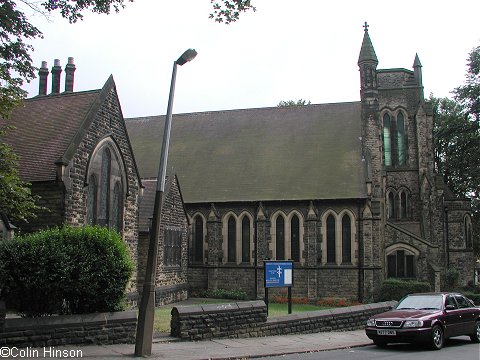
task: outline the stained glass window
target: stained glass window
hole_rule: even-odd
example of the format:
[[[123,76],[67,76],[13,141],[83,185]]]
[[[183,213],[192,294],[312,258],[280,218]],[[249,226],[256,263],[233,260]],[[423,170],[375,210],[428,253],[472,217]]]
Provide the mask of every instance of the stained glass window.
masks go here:
[[[390,115],[388,114],[384,114],[383,119],[383,134],[384,148],[385,166],[391,166],[392,164],[391,149],[391,122]]]
[[[227,261],[230,262],[236,262],[236,223],[235,219],[232,214],[229,219],[228,222],[228,244],[227,242],[228,250],[228,256]]]
[[[345,214],[342,219],[342,262],[345,263],[351,263],[351,239],[352,235],[351,226],[351,220],[349,215]]]
[[[327,218],[326,224],[327,232],[327,263],[336,263],[336,247],[335,226],[335,218],[331,213]]]
[[[242,224],[242,262],[250,262],[250,219],[246,216],[243,217]]]
[[[90,225],[94,225],[96,224],[97,214],[97,181],[96,176],[92,174],[89,179],[88,185],[87,204],[87,224]]]
[[[194,259],[195,262],[203,262],[203,240],[204,236],[203,231],[203,221],[201,217],[202,216],[196,216],[194,224],[194,230],[193,228],[194,233],[193,235],[194,241],[193,245]]]
[[[293,261],[300,261],[300,223],[298,215],[294,215],[291,220],[291,256]]]
[[[404,116],[402,112],[400,112],[397,116],[397,121],[396,125],[397,129],[397,148],[398,164],[402,166],[403,164],[404,166],[406,161],[405,144],[405,131]]]
[[[285,222],[283,216],[278,216],[276,220],[276,259],[279,260],[285,260]]]

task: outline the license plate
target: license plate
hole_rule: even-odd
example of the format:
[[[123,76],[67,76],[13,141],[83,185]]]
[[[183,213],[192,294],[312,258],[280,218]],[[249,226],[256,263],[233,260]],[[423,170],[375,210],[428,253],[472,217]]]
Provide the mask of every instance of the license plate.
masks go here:
[[[377,335],[383,335],[394,336],[396,335],[396,331],[394,330],[377,330]]]

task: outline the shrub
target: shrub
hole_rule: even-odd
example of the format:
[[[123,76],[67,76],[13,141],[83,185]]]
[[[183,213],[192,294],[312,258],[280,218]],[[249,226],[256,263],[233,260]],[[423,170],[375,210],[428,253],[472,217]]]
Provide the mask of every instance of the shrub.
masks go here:
[[[388,279],[383,282],[380,291],[376,300],[379,301],[385,301],[396,300],[398,301],[406,295],[408,294],[422,292],[427,292],[431,291],[430,283],[416,281],[393,279]]]
[[[82,228],[65,227],[47,230],[24,236],[0,244],[0,293],[7,303],[7,307],[24,316],[39,316],[57,313],[83,313],[117,311],[123,309],[126,286],[133,271],[133,264],[128,254],[127,248],[120,236],[115,232],[104,228],[87,226]]]
[[[445,284],[448,290],[453,290],[456,288],[458,281],[459,275],[460,275],[457,269],[453,268],[448,268],[445,274]]]
[[[468,298],[474,302],[476,306],[480,306],[480,293],[466,292],[462,293]]]
[[[247,294],[245,291],[236,289],[231,290],[223,289],[219,289],[213,290],[210,289],[206,290],[202,290],[197,292],[191,295],[203,298],[214,298],[221,299],[242,300],[247,300]]]

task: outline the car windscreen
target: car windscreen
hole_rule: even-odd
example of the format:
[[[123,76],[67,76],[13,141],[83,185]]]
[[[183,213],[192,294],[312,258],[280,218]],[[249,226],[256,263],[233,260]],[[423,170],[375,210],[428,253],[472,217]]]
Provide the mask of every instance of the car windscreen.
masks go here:
[[[405,310],[409,309],[416,310],[438,310],[442,309],[442,304],[443,300],[442,295],[414,295],[412,296],[408,296],[402,299],[396,307],[397,310]]]

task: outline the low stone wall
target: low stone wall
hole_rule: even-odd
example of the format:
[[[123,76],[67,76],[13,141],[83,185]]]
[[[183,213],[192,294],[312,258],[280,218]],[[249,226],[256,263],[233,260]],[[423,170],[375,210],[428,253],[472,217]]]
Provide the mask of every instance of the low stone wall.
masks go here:
[[[227,337],[233,338],[266,336],[273,335],[308,333],[327,331],[335,331],[360,329],[364,327],[368,318],[375,314],[386,311],[396,304],[396,302],[387,302],[324,310],[300,313],[267,319],[266,305],[263,301],[239,302],[238,303],[197,306],[180,306],[172,308],[171,332],[172,336],[188,340],[197,340]]]
[[[79,315],[54,316],[35,318],[6,318],[2,328],[1,317],[0,315],[0,346],[14,346],[19,348],[26,347],[40,347],[70,344],[104,344],[127,343],[134,343],[137,323],[137,315],[135,311],[128,311],[126,312],[102,313]]]

